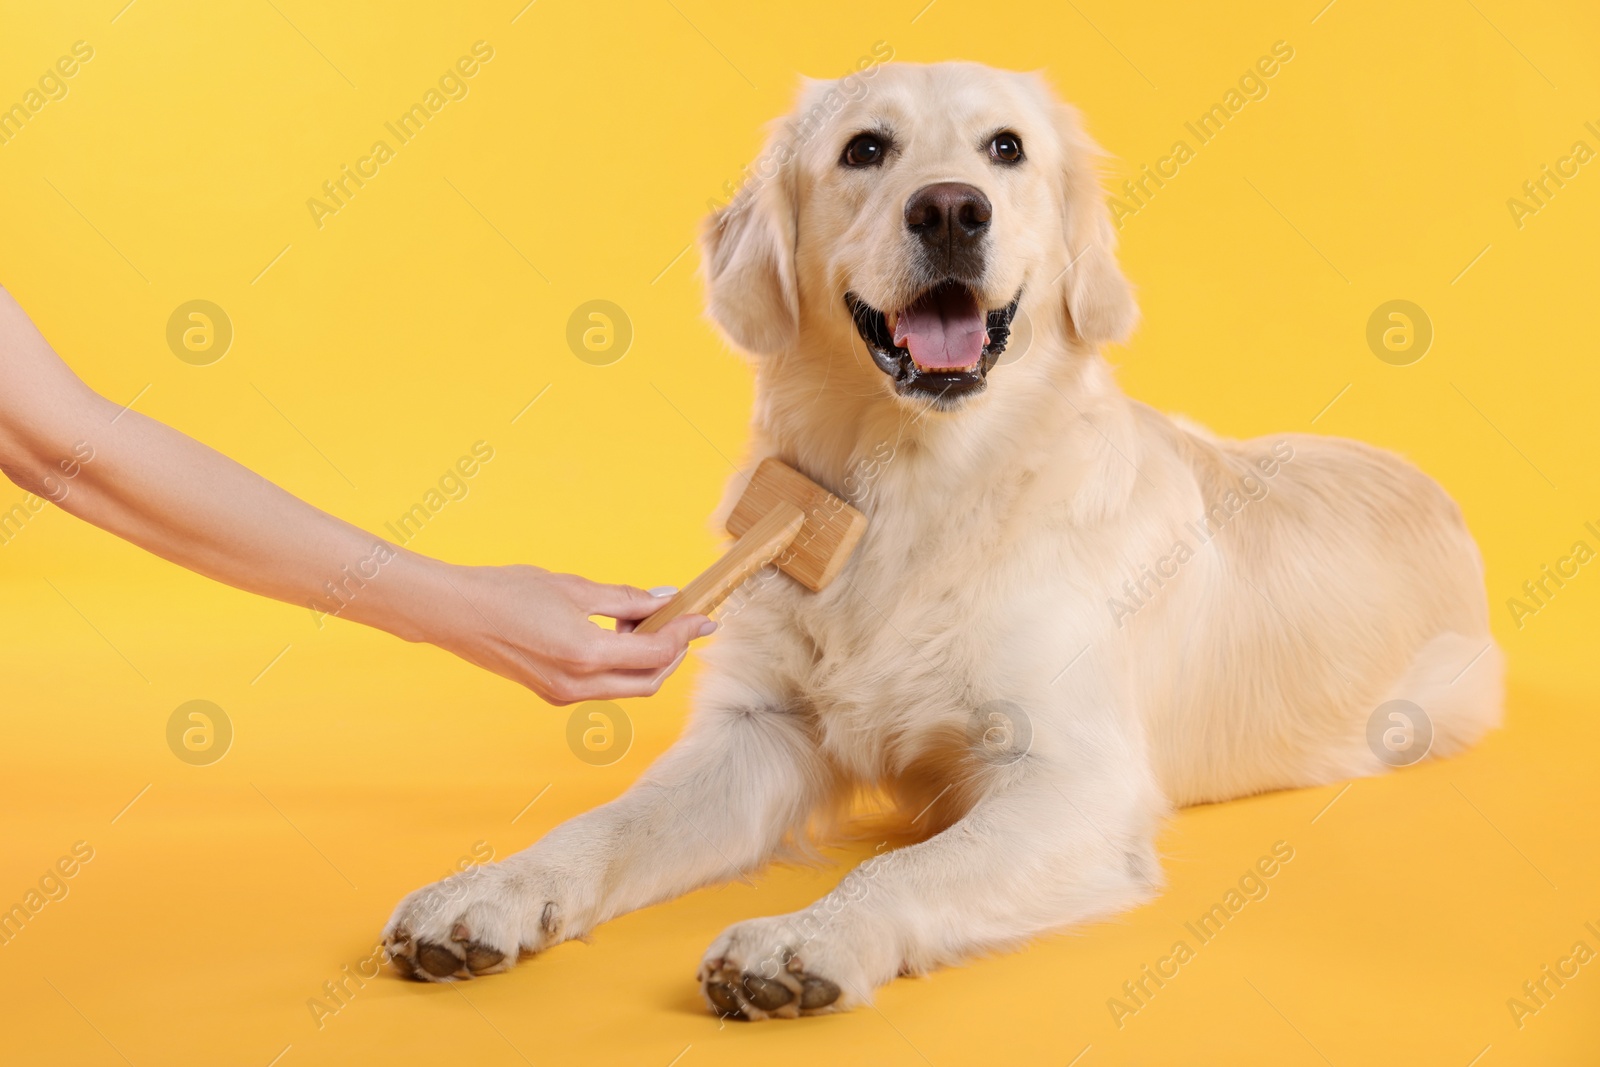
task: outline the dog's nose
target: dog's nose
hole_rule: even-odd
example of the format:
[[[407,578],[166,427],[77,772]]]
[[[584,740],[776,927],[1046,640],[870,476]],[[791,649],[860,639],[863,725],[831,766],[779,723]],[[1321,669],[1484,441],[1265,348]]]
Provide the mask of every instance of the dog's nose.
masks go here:
[[[952,266],[978,243],[987,231],[992,215],[992,205],[983,192],[972,185],[956,182],[942,182],[925,186],[912,195],[906,205],[904,215],[907,228],[921,239],[927,250],[948,266]]]

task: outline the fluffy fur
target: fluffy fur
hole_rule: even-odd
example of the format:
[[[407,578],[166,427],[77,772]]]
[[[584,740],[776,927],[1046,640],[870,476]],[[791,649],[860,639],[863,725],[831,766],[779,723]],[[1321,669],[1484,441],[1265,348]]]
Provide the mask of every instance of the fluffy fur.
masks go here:
[[[731,340],[752,354],[759,383],[751,465],[774,454],[851,499],[869,515],[869,529],[841,578],[819,595],[777,576],[744,590],[712,647],[690,729],[629,791],[505,861],[417,891],[400,904],[385,934],[404,971],[434,978],[492,972],[627,911],[756,869],[865,787],[893,795],[924,839],[873,858],[808,910],[734,924],[708,950],[699,975],[712,1009],[753,1019],[847,1009],[892,979],[1118,913],[1154,895],[1161,877],[1153,839],[1172,807],[1377,773],[1387,767],[1367,742],[1368,717],[1390,698],[1417,703],[1433,724],[1433,756],[1460,751],[1499,720],[1501,658],[1490,637],[1479,555],[1455,505],[1432,480],[1393,455],[1350,441],[1294,434],[1242,442],[1219,440],[1132,401],[1119,391],[1097,347],[1126,338],[1137,316],[1095,175],[1096,149],[1039,78],[964,64],[882,67],[856,92],[811,82],[793,118],[774,126],[766,158],[782,160],[706,224],[703,241],[711,315]],[[920,286],[901,208],[916,189],[945,180],[974,184],[994,203],[979,296],[992,309],[1022,294],[1014,345],[979,394],[952,405],[899,397],[867,354],[842,300],[848,290],[879,309],[905,306]],[[870,173],[840,166],[841,146],[860,130],[892,131],[895,153]],[[981,149],[1002,128],[1021,136],[1025,162],[1001,168]]]

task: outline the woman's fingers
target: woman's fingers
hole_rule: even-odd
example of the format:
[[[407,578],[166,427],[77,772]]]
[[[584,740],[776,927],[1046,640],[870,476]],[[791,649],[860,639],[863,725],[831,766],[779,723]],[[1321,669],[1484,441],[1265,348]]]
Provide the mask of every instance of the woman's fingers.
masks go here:
[[[665,680],[679,665],[686,654],[686,650],[680,653],[666,667],[658,669],[615,671],[596,680],[608,696],[615,699],[652,696],[658,691]]]
[[[666,666],[658,668],[616,670],[599,673],[581,673],[561,676],[554,684],[534,687],[544,699],[558,706],[564,706],[583,701],[653,696],[667,678],[679,666],[686,654],[686,649],[677,654]]]
[[[663,608],[676,590],[665,588],[648,591],[630,586],[595,583],[578,576],[504,568],[492,571],[467,569],[467,573],[495,581],[497,596],[468,601],[490,631],[481,637],[495,648],[488,658],[472,647],[457,650],[464,657],[521,682],[553,704],[566,705],[583,701],[652,695],[681,662],[691,640],[711,633],[717,625],[704,615],[678,617],[654,634],[637,633],[636,624]],[[595,624],[593,616],[607,616],[618,620],[615,631]]]
[[[685,651],[690,641],[713,632],[717,625],[704,615],[689,615],[676,619],[652,634],[599,632],[598,665],[603,670],[657,670],[672,667]]]
[[[677,590],[672,587],[659,587],[650,591],[630,586],[595,583],[580,579],[583,584],[579,594],[580,602],[589,614],[599,614],[619,620],[637,621],[645,618],[661,608]]]
[[[671,586],[652,587],[648,592],[663,606],[679,591],[677,587]],[[632,619],[616,618],[615,631],[621,633],[632,633],[644,619]]]

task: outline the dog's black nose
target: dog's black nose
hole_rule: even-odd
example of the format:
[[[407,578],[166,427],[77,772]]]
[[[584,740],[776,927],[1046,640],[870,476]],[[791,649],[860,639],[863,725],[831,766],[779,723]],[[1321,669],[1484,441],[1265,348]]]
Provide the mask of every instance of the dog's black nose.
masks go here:
[[[954,273],[963,273],[975,265],[981,272],[981,262],[975,262],[976,247],[988,229],[992,215],[992,205],[983,192],[972,185],[955,182],[943,182],[925,186],[912,195],[906,205],[904,215],[907,228],[920,239],[933,264]]]

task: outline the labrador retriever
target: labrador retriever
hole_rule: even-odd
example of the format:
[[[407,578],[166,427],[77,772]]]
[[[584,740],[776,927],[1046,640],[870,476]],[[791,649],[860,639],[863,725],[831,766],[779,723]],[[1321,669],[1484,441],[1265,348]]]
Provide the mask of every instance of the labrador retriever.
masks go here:
[[[1499,722],[1501,657],[1490,636],[1480,556],[1457,507],[1435,482],[1396,456],[1353,441],[1297,434],[1229,442],[1151,410],[1120,393],[1099,347],[1126,339],[1137,317],[1096,173],[1100,152],[1038,76],[949,63],[878,68],[862,93],[809,82],[793,115],[773,127],[763,166],[702,231],[710,317],[754,362],[758,388],[750,465],[776,455],[866,512],[869,528],[839,580],[817,595],[774,573],[744,588],[713,646],[687,733],[621,797],[558,827],[526,851],[408,895],[384,930],[388,952],[402,973],[432,981],[492,973],[626,912],[750,872],[823,836],[864,789],[891,796],[921,839],[874,856],[808,909],[733,924],[707,950],[698,977],[713,1012],[753,1020],[847,1010],[893,979],[1014,946],[1045,932],[1107,918],[1152,898],[1162,882],[1155,835],[1172,808],[1374,774],[1413,757],[1457,753]]]

